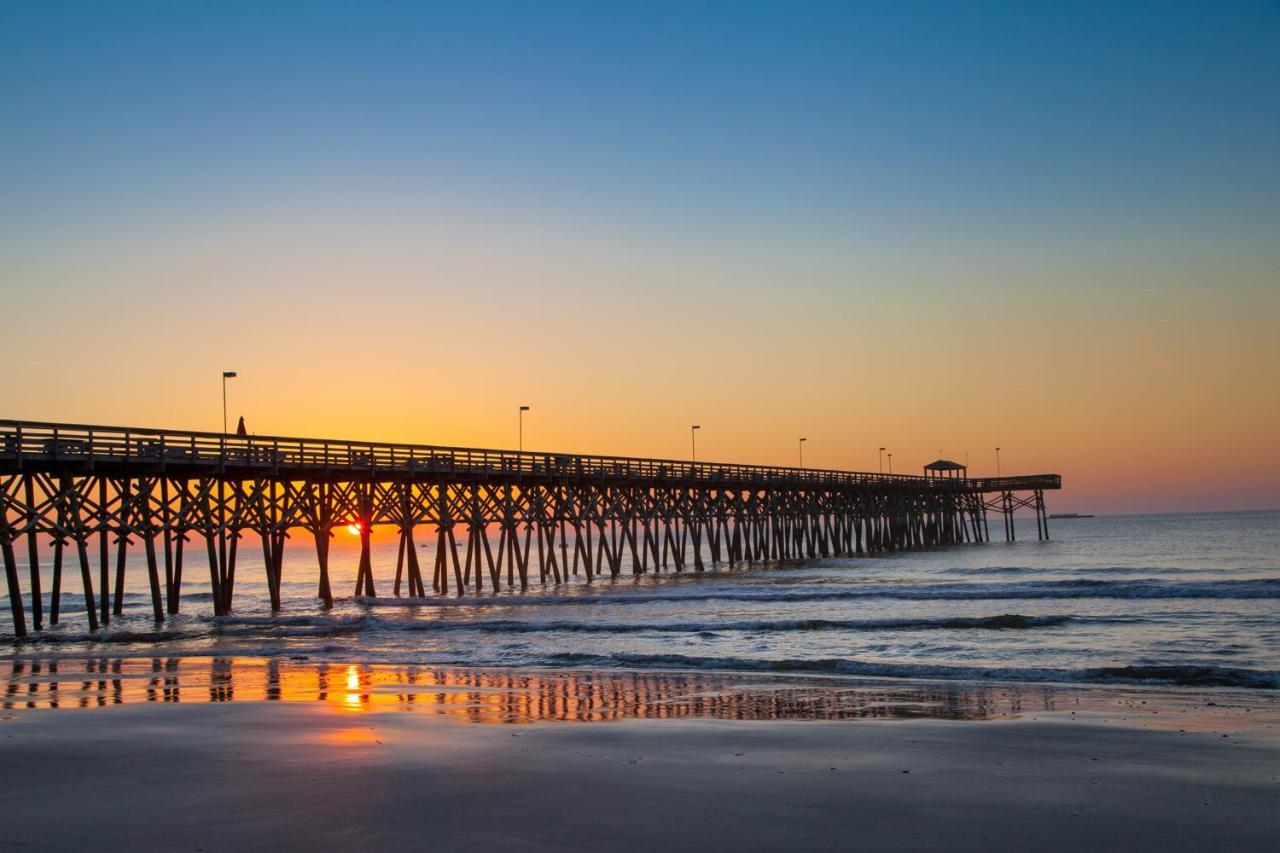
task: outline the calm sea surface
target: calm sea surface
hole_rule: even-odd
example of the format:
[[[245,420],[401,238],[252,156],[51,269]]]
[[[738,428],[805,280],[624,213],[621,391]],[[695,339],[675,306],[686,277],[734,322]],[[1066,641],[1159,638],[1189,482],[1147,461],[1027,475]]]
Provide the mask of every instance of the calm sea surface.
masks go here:
[[[234,615],[213,618],[201,540],[188,545],[182,612],[157,629],[151,618],[146,572],[140,553],[130,556],[125,614],[95,636],[88,637],[73,550],[64,568],[63,621],[40,637],[14,643],[7,599],[0,601],[0,628],[7,655],[24,658],[234,655],[440,665],[752,671],[1083,683],[1123,682],[1280,688],[1280,511],[1054,520],[1051,542],[1036,542],[1034,522],[1019,520],[1019,540],[871,558],[829,559],[584,582],[459,598],[412,600],[390,598],[397,543],[391,531],[375,530],[374,570],[381,599],[352,599],[357,553],[355,536],[339,531],[331,558],[338,603],[326,614],[315,599],[316,569],[312,541],[297,532],[285,551],[284,614],[269,613],[260,550],[252,538],[241,541]],[[46,597],[52,574],[52,554],[41,554]],[[435,557],[429,546],[419,552],[427,574]]]

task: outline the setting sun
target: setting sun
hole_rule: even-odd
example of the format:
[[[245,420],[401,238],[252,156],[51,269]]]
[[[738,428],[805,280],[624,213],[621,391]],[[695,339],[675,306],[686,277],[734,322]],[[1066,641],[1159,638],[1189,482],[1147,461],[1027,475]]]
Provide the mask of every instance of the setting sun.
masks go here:
[[[361,532],[361,525],[358,523],[348,524],[347,528],[348,532],[355,536],[359,536]]]

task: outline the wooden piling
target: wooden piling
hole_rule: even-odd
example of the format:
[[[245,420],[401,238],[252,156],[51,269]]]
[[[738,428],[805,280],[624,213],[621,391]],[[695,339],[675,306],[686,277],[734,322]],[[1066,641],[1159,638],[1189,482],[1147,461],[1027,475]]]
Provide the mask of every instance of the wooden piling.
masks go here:
[[[31,605],[32,625],[35,631],[43,630],[43,606],[40,569],[38,555],[38,542],[37,531],[39,519],[34,493],[33,475],[28,474],[23,477],[24,496],[26,503],[26,513],[28,562],[31,592]]]
[[[15,637],[20,638],[27,636],[27,625],[21,593],[16,560],[10,535],[0,533],[0,552],[3,558],[6,576],[7,590],[10,602],[11,616],[14,627]]]

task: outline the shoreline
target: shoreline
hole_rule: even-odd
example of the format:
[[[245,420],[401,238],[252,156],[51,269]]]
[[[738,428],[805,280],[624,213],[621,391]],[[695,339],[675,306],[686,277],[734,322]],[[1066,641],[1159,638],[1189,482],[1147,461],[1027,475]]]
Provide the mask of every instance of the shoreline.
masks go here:
[[[1068,851],[1086,845],[1142,850],[1196,847],[1264,849],[1280,829],[1280,704],[1274,692],[1220,688],[1089,687],[683,672],[505,670],[319,663],[273,659],[115,659],[70,666],[66,661],[14,662],[21,671],[0,677],[4,708],[0,713],[0,806],[13,816],[0,848],[64,849],[86,841],[108,850],[266,850],[343,845],[357,849],[541,850],[990,849],[994,845]]]

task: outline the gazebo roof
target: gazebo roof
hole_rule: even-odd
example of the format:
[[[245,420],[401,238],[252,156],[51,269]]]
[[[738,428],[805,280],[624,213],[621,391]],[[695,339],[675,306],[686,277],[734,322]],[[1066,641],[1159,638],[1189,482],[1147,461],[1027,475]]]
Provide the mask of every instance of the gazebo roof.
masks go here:
[[[968,466],[949,460],[939,459],[924,466],[924,469],[928,471],[942,471],[965,470]]]

